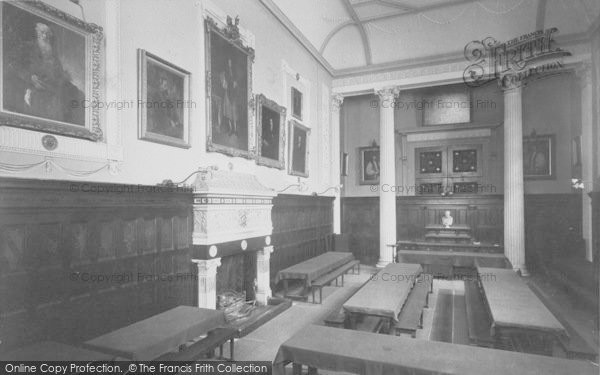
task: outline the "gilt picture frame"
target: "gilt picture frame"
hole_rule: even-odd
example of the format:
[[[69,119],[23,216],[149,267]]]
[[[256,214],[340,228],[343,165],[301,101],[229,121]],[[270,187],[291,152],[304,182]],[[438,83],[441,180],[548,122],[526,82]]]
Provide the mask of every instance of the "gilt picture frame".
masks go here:
[[[103,32],[100,26],[85,22],[40,1],[13,1],[0,3],[0,17],[2,21],[0,31],[0,125],[8,126],[97,141],[103,139],[100,106],[105,86],[102,77],[103,50],[102,46]],[[43,47],[45,54],[38,52]]]
[[[310,129],[293,119],[289,121],[289,159],[288,174],[301,177],[309,177],[309,143]]]
[[[189,114],[192,104],[190,100],[190,73],[142,49],[138,49],[138,139],[184,148],[190,148],[189,133]]]
[[[232,156],[242,157],[252,159],[256,151],[254,115],[254,100],[252,92],[252,66],[254,59],[254,49],[245,45],[238,26],[239,22],[238,18],[233,19],[228,16],[226,25],[221,27],[210,16],[205,19],[206,76],[207,100],[207,150],[211,152],[217,152]]]
[[[257,149],[256,156],[257,164],[280,169],[285,169],[285,124],[287,111],[285,107],[279,105],[262,94],[258,94],[255,98],[256,108]]]

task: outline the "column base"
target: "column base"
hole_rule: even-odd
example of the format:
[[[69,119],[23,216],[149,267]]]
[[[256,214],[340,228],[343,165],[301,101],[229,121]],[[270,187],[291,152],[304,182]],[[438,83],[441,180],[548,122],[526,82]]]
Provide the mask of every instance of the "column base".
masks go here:
[[[264,306],[268,305],[268,301],[272,296],[272,292],[270,289],[267,291],[257,291],[255,295],[256,300],[259,306]]]
[[[393,262],[391,261],[380,259],[376,265],[377,268],[383,268],[387,266],[389,264]]]
[[[519,273],[521,276],[522,277],[529,277],[530,275],[530,274],[524,265],[520,266],[514,266],[513,269],[514,271]]]

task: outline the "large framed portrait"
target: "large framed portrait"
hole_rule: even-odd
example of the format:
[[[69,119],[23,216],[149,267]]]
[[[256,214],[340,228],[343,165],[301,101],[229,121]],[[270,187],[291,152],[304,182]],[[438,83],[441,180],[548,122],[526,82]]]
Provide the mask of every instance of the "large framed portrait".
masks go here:
[[[98,141],[103,138],[100,122],[99,104],[103,85],[101,81],[101,50],[102,28],[94,24],[87,23],[39,1],[13,1],[0,3],[0,17],[2,21],[0,31],[0,66],[2,71],[0,75],[0,125],[5,125]]]
[[[309,141],[310,129],[294,120],[289,121],[290,126],[289,135],[290,133],[289,148],[290,152],[289,159],[289,174],[302,177],[308,177],[309,175],[308,165],[309,155]]]
[[[555,179],[555,135],[532,135],[523,137],[523,170],[524,178],[529,179]]]
[[[255,151],[255,131],[253,125],[252,66],[254,58],[254,50],[244,45],[240,35],[238,25],[239,19],[232,20],[228,15],[227,25],[221,28],[212,18],[207,17],[205,21],[205,34],[207,77],[207,128],[207,149],[233,156],[252,158]]]
[[[138,86],[138,135],[140,139],[189,149],[189,109],[190,105],[189,94],[189,85],[190,73],[144,50],[138,49]]]
[[[257,163],[263,165],[281,169],[285,169],[285,128],[286,108],[266,98],[263,94],[256,95],[257,137]]]
[[[379,184],[380,176],[380,151],[379,147],[360,147],[359,150],[360,170],[359,179],[359,185],[368,185]]]

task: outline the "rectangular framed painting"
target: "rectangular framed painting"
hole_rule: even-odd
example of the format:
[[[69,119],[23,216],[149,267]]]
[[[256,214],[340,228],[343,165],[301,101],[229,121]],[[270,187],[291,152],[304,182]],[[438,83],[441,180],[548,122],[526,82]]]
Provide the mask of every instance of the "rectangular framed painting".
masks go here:
[[[256,95],[255,104],[256,102],[257,130],[257,164],[281,169],[285,169],[285,130],[286,108],[260,94]]]
[[[359,177],[359,185],[370,185],[379,184],[380,174],[380,151],[379,147],[360,147],[359,150],[360,170]]]
[[[555,150],[555,135],[532,135],[523,137],[523,170],[524,178],[529,179],[555,179]]]
[[[102,61],[102,28],[94,24],[88,23],[41,2],[10,1],[12,2],[0,2],[0,51],[0,125],[10,126],[98,141],[104,137],[100,123],[99,103],[104,85],[101,81]]]
[[[189,148],[189,112],[190,102],[189,95],[190,73],[144,50],[138,49],[138,123],[138,133],[139,139],[185,148]]]
[[[292,116],[295,118],[301,121],[302,121],[303,117],[303,95],[301,91],[294,87],[292,87],[291,90],[291,96]]]
[[[309,175],[308,167],[309,145],[309,141],[310,129],[294,120],[289,121],[290,126],[289,135],[290,133],[289,148],[290,152],[289,159],[289,174],[302,177],[308,177]]]
[[[255,131],[253,125],[252,68],[254,57],[254,50],[244,45],[238,27],[239,19],[232,20],[228,15],[226,26],[220,28],[212,18],[207,17],[205,21],[205,35],[207,78],[207,134],[207,150],[222,153],[233,156],[252,158],[255,151]]]

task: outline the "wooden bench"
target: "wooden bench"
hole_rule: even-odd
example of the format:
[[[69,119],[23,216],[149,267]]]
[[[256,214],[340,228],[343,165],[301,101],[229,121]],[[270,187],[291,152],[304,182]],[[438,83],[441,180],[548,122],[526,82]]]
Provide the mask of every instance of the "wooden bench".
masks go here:
[[[172,353],[168,353],[156,359],[158,361],[194,361],[206,355],[210,358],[214,357],[214,352],[217,347],[219,347],[219,359],[224,359],[223,354],[223,346],[228,340],[230,343],[230,358],[226,358],[229,360],[234,361],[234,340],[238,333],[237,329],[231,328],[216,328],[210,331],[209,331],[206,337],[188,346],[182,345],[179,352]]]
[[[416,330],[423,327],[423,309],[428,307],[429,292],[431,291],[432,279],[431,277],[422,277],[424,278],[419,278],[411,290],[409,295],[398,317],[398,321],[394,323],[394,327],[390,332],[398,335],[401,333],[409,333],[414,339],[416,336]]]
[[[360,271],[360,262],[357,260],[353,260],[314,280],[311,284],[312,302],[315,303],[315,290],[318,289],[319,291],[319,304],[323,303],[322,302],[322,288],[335,280],[336,282],[336,286],[338,286],[338,279],[341,275],[342,283],[342,287],[344,284],[344,274],[348,272],[351,268],[355,274],[358,267],[358,274]]]
[[[342,311],[335,311],[330,314],[324,319],[325,325],[328,326],[338,328],[345,328],[346,317],[344,312]]]
[[[467,314],[468,331],[470,344],[473,345],[494,348],[494,339],[491,334],[491,328],[492,322],[487,310],[485,303],[481,294],[476,280],[465,280],[465,298]]]

